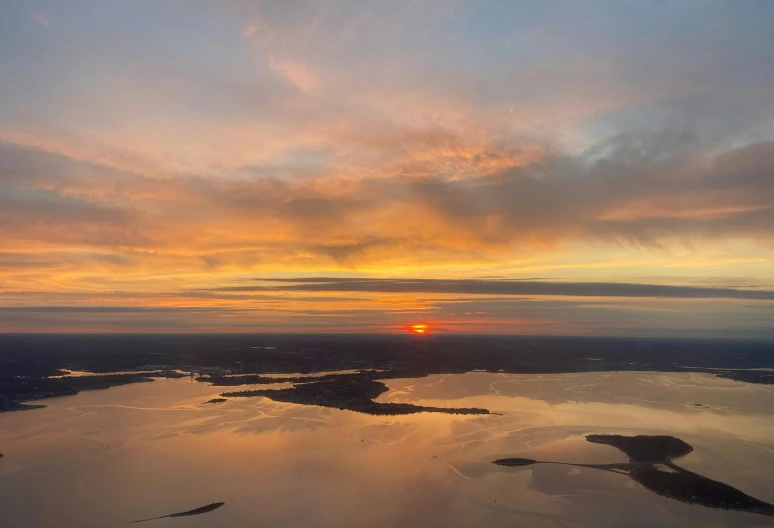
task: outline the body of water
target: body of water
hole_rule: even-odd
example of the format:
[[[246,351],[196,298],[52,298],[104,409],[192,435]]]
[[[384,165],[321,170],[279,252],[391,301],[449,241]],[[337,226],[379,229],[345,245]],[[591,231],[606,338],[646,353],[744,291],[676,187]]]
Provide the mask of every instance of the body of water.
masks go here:
[[[202,404],[223,390],[186,379],[164,379],[45,400],[45,409],[0,414],[0,525],[12,527],[112,527],[223,501],[225,506],[199,516],[159,519],[146,524],[159,527],[288,527],[397,526],[578,527],[665,526],[733,527],[774,526],[773,518],[694,505],[656,495],[624,475],[553,464],[509,469],[491,464],[497,458],[520,457],[578,463],[626,462],[627,457],[613,447],[585,442],[584,434],[671,434],[693,445],[694,451],[679,460],[681,466],[735,487],[763,501],[774,502],[771,470],[774,465],[774,388],[717,378],[709,374],[617,372],[546,375],[471,373],[384,381],[391,388],[378,400],[444,407],[482,407],[499,414],[466,416],[426,413],[403,416],[371,416],[348,411],[274,402],[263,398],[242,398],[216,404]]]

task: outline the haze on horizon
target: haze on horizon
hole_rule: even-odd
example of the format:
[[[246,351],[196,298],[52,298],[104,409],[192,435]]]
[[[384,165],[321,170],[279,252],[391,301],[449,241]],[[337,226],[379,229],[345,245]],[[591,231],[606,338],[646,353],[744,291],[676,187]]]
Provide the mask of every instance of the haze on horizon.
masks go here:
[[[774,338],[774,3],[766,1],[472,1],[181,2],[8,0],[0,8],[0,332],[404,332],[419,324],[434,332]]]

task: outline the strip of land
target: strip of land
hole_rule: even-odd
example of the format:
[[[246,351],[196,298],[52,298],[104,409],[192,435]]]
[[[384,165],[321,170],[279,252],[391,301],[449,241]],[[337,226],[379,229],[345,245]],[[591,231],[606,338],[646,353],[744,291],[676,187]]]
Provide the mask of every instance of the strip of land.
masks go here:
[[[294,388],[256,394],[277,400],[381,413],[391,408],[391,413],[421,412],[409,404],[381,404],[350,396],[344,381],[362,382],[359,386],[365,395],[375,392],[373,382],[393,378],[481,371],[518,374],[540,374],[623,371],[703,372],[735,381],[764,384],[774,384],[774,342],[708,340],[479,336],[321,335],[40,335],[0,334],[0,411],[31,409],[41,406],[24,403],[135,382],[146,382],[162,376],[182,376],[180,370],[216,386],[269,385],[282,382],[296,384]],[[64,369],[93,372],[94,376],[62,376]],[[327,371],[356,371],[351,374],[301,375]],[[308,383],[332,383],[299,388]],[[296,374],[281,379],[273,374]],[[426,407],[423,411],[448,412]],[[481,412],[461,409],[453,412]]]
[[[0,411],[27,410],[45,407],[42,405],[31,405],[23,402],[39,400],[52,397],[74,395],[82,391],[97,390],[103,390],[115,386],[141,382],[149,382],[158,377],[182,377],[186,375],[172,371],[166,370],[153,372],[112,374],[106,375],[87,375],[56,377],[17,376],[10,378],[0,376]]]
[[[368,373],[364,373],[364,379],[359,379],[352,375],[341,375],[341,379],[308,382],[298,384],[291,388],[279,389],[253,390],[223,393],[222,397],[254,397],[259,396],[282,402],[327,407],[375,415],[402,415],[423,412],[429,412],[453,414],[489,414],[489,410],[478,408],[453,408],[422,406],[405,403],[384,403],[372,401],[381,394],[389,390],[385,384],[368,378]]]
[[[175,513],[159,517],[154,518],[131,521],[131,523],[136,523],[145,522],[162,519],[169,518],[182,517],[198,515],[210,512],[215,510],[221,507],[226,503],[223,502],[217,502],[191,510],[183,512]]]
[[[681,457],[691,452],[694,448],[678,438],[667,436],[655,436],[589,435],[585,439],[590,442],[612,446],[624,452],[630,459],[629,463],[595,464],[582,464],[534,460],[526,458],[506,458],[493,461],[494,464],[510,467],[520,467],[536,464],[557,464],[588,468],[625,474],[651,491],[663,496],[690,503],[699,504],[709,507],[749,512],[767,516],[774,517],[774,505],[752,497],[739,490],[721,482],[713,480],[683,468],[674,463],[672,459]],[[670,471],[665,471],[658,466],[666,466]]]

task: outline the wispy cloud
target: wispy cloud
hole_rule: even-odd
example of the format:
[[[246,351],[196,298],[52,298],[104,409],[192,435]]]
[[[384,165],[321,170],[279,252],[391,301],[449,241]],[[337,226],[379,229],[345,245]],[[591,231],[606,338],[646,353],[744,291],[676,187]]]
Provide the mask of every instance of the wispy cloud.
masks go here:
[[[310,95],[320,84],[320,79],[307,67],[297,62],[288,60],[282,61],[270,60],[270,68],[277,73],[290,82],[303,92]]]
[[[247,22],[242,26],[241,36],[244,38],[248,38],[255,34],[258,29],[256,24],[252,22]]]
[[[46,27],[51,27],[51,21],[50,16],[46,13],[42,11],[36,11],[32,13],[32,16],[37,22]]]

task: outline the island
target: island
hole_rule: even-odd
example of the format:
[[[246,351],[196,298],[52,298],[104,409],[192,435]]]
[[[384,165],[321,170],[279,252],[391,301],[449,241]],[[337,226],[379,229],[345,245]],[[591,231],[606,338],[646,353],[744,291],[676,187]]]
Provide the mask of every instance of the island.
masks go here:
[[[547,461],[539,461],[526,458],[506,458],[493,461],[494,464],[510,467],[521,467],[536,464],[558,464],[613,472],[626,475],[651,491],[666,497],[709,507],[749,512],[767,516],[774,517],[774,505],[752,497],[739,490],[724,483],[713,480],[683,468],[673,462],[673,458],[679,458],[691,452],[694,448],[678,438],[669,436],[647,435],[630,436],[594,434],[586,437],[587,441],[617,448],[629,457],[629,463],[593,464],[583,464]]]
[[[198,515],[210,512],[215,510],[221,507],[226,503],[223,502],[217,502],[204,506],[191,510],[183,512],[170,514],[158,517],[133,521],[129,523],[136,523],[145,522],[167,518],[181,517]]]
[[[489,410],[477,408],[451,408],[422,406],[405,403],[383,403],[372,401],[379,395],[389,390],[385,384],[370,378],[371,374],[366,372],[361,375],[342,375],[335,379],[326,379],[322,381],[310,381],[306,378],[307,383],[300,383],[290,388],[240,391],[223,393],[222,397],[251,397],[262,396],[276,401],[333,408],[375,415],[402,415],[423,412],[430,412],[454,414],[489,414]]]

